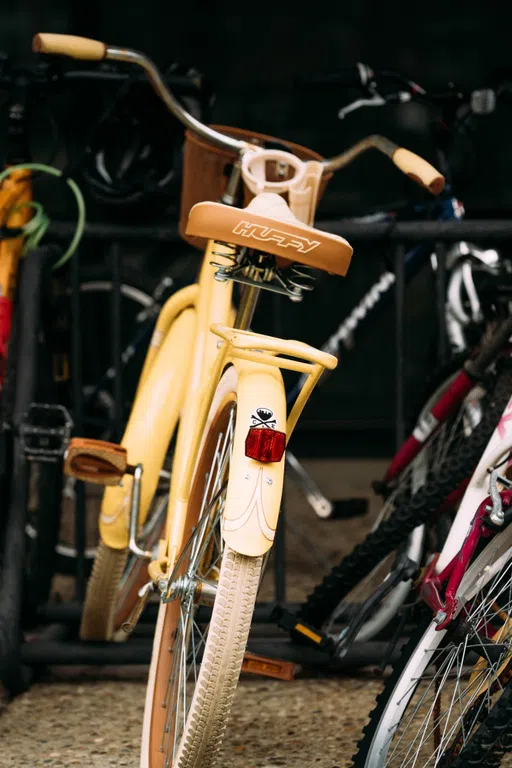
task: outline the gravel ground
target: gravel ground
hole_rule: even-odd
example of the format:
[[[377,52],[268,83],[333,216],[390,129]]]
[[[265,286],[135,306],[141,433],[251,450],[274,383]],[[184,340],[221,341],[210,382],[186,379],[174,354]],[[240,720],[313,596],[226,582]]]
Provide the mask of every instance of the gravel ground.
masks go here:
[[[71,765],[80,768],[139,767],[138,755],[144,698],[146,669],[91,679],[92,670],[84,672],[55,671],[50,679],[33,687],[28,693],[11,703],[0,720],[3,738],[0,765],[4,768],[64,768]],[[343,768],[348,765],[364,719],[380,684],[368,677],[353,679],[307,679],[284,682],[245,677],[238,688],[233,717],[230,723],[219,768],[270,768],[275,765],[293,768]],[[359,706],[353,707],[355,696]]]
[[[111,766],[137,767],[147,668],[55,669],[25,694],[11,703],[0,718],[0,731],[3,735],[0,759],[0,768],[33,768],[75,766],[79,768],[107,768]],[[380,684],[370,675],[362,674],[359,678],[302,679],[286,682],[245,676],[241,682],[220,765],[224,768],[263,768],[267,766],[290,766],[294,768],[333,768],[347,765]],[[306,595],[331,564],[363,537],[378,509],[378,502],[371,501],[369,515],[355,520],[326,522],[318,520],[296,488],[287,482],[285,495],[288,526],[286,548],[288,601],[299,601]],[[369,490],[371,480],[381,475],[386,462],[354,461],[308,461],[306,465],[326,494],[332,497],[372,497]],[[95,543],[95,491],[93,487],[88,508],[88,545]],[[269,567],[260,596],[261,600],[273,600],[273,572]],[[54,589],[64,600],[72,596],[73,584],[59,577]],[[63,522],[63,538],[67,539],[73,529],[72,515],[68,512]]]

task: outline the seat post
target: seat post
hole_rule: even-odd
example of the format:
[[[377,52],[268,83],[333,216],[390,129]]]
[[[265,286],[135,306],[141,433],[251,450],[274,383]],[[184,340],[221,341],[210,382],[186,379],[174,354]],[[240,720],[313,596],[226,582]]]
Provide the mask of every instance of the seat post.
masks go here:
[[[253,285],[244,285],[241,298],[240,304],[238,308],[234,324],[234,328],[242,330],[249,330],[253,318],[261,288]]]
[[[245,285],[242,291],[241,300],[237,312],[234,325],[235,328],[243,330],[249,330],[253,317],[259,295],[261,289],[255,286]],[[242,179],[241,166],[240,158],[233,165],[227,187],[220,201],[226,205],[234,206],[236,201]]]

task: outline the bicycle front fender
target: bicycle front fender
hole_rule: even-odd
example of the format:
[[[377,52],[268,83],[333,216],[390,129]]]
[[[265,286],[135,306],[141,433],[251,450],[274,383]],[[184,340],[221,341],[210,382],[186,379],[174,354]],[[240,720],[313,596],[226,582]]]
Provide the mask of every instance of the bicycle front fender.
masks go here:
[[[126,448],[130,464],[142,463],[143,471],[139,517],[139,526],[144,523],[152,500],[157,488],[159,477],[182,407],[188,375],[187,365],[190,357],[190,350],[193,346],[196,326],[196,312],[193,307],[183,311],[173,323],[166,335],[136,396],[121,445]],[[127,549],[129,538],[128,527],[132,477],[125,474],[122,485],[107,487],[103,499],[99,523],[101,539],[108,546],[115,549]]]
[[[258,410],[264,409],[271,412],[276,430],[286,432],[286,399],[281,371],[276,367],[237,358],[233,360],[238,376],[238,391],[236,425],[222,528],[224,540],[229,547],[241,554],[257,557],[268,551],[273,543],[278,521],[283,488],[285,463],[284,455],[280,462],[263,463],[245,456],[245,442],[250,427],[258,417]]]

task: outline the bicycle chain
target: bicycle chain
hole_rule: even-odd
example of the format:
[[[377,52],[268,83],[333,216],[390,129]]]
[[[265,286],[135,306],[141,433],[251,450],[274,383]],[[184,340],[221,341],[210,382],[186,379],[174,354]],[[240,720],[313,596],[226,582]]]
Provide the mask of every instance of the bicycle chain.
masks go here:
[[[372,532],[345,557],[330,572],[308,597],[297,613],[300,618],[316,627],[321,627],[342,599],[388,555],[398,548],[418,525],[428,522],[451,492],[461,484],[472,473],[497,425],[512,392],[512,364],[506,360],[503,370],[497,377],[493,393],[487,394],[488,400],[481,421],[468,438],[464,441],[455,455],[450,456],[435,476],[429,476],[424,486],[411,498],[404,502],[402,498],[397,500],[397,506],[388,519]]]

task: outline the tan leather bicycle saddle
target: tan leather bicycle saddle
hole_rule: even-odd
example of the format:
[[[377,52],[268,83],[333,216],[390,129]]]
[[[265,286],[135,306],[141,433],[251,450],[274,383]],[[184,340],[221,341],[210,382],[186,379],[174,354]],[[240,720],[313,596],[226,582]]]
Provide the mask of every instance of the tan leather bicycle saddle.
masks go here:
[[[186,232],[190,236],[207,238],[243,246],[265,252],[292,262],[297,262],[338,275],[344,276],[349,267],[353,250],[349,243],[340,236],[321,231],[302,223],[291,211],[284,198],[274,193],[262,193],[254,198],[245,209],[241,209],[213,202],[202,202],[193,206],[189,215]]]

